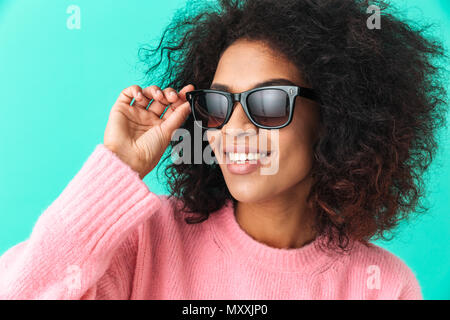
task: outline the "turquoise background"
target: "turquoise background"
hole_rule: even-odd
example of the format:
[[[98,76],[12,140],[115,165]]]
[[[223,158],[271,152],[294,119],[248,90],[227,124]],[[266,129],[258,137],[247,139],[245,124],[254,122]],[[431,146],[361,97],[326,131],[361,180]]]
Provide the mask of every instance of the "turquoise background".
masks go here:
[[[137,67],[139,47],[147,43],[154,44],[177,8],[184,6],[186,0],[145,1],[91,0],[0,0],[0,207],[0,255],[12,246],[28,237],[37,218],[58,196],[78,171],[98,143],[102,143],[103,135],[110,109],[122,89],[132,84],[142,84],[142,73]],[[389,242],[375,242],[404,260],[415,273],[422,287],[425,299],[450,299],[450,214],[450,162],[444,160],[450,158],[450,129],[441,133],[439,154],[430,171],[427,202],[431,207],[429,213],[400,226],[395,239]],[[408,8],[407,15],[421,22],[436,22],[434,34],[444,39],[447,49],[450,43],[450,0],[399,0],[394,2],[400,8]],[[81,8],[81,30],[70,30],[66,27],[67,7],[73,3]],[[162,176],[160,181],[154,172],[144,179],[154,193],[167,193]]]

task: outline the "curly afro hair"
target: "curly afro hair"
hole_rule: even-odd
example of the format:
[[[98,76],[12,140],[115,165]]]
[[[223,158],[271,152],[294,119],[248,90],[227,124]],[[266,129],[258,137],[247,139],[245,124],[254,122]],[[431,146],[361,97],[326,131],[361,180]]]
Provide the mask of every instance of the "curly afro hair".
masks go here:
[[[145,63],[147,82],[179,90],[191,82],[198,88],[210,88],[221,53],[237,39],[263,41],[295,63],[306,80],[320,96],[320,137],[314,147],[313,183],[308,199],[315,211],[315,226],[318,234],[327,236],[329,245],[337,240],[339,248],[346,249],[350,237],[367,244],[373,238],[382,239],[413,212],[422,213],[428,210],[421,201],[424,196],[423,175],[431,163],[437,149],[437,131],[446,125],[446,91],[441,63],[448,58],[441,42],[426,34],[430,25],[419,27],[392,13],[392,7],[383,1],[341,0],[222,0],[216,1],[189,1],[187,7],[177,12],[174,19],[166,28],[156,48],[142,47],[139,52],[141,61]],[[184,220],[188,223],[198,223],[205,220],[229,199],[236,203],[228,190],[220,168],[217,164],[194,164],[193,154],[190,164],[170,164],[165,168],[171,196],[183,201],[182,211],[194,214]],[[377,5],[381,11],[381,29],[369,29],[367,24],[369,5]],[[191,114],[182,127],[193,134],[194,122]],[[162,73],[155,72],[166,57],[165,68]],[[173,140],[171,148],[179,143]]]

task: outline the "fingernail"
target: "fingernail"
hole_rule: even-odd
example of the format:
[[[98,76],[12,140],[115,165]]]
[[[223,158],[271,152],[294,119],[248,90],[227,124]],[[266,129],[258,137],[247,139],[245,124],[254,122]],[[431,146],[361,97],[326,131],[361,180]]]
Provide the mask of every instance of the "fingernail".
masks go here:
[[[176,93],[174,92],[170,92],[170,96],[173,97],[177,96],[176,95]]]
[[[142,95],[141,92],[138,92],[136,97],[138,100],[141,96]]]

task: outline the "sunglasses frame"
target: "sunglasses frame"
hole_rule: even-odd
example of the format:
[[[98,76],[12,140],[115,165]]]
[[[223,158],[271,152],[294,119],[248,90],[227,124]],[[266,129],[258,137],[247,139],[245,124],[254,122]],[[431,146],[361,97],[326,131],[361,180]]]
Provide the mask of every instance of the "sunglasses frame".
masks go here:
[[[198,125],[204,129],[221,129],[229,120],[233,111],[233,107],[236,102],[240,102],[248,119],[258,128],[267,129],[280,129],[289,125],[292,121],[295,104],[295,97],[300,96],[316,101],[317,97],[313,89],[304,87],[296,86],[283,85],[281,86],[267,86],[255,88],[239,93],[233,93],[211,89],[200,89],[187,92],[185,97],[190,104],[193,117],[195,122],[198,123],[195,115],[193,101],[193,97],[198,94],[209,93],[215,93],[220,94],[226,97],[228,102],[227,113],[224,121],[220,126],[214,127],[205,127],[202,125]],[[284,91],[289,96],[289,116],[287,122],[278,126],[267,126],[259,124],[252,119],[247,106],[247,99],[249,95],[255,92],[268,89],[276,89]]]

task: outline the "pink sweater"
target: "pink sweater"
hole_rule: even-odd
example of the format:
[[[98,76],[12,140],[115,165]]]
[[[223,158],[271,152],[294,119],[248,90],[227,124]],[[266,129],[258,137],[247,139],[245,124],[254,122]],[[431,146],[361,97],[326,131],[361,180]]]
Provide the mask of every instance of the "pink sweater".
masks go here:
[[[0,257],[0,299],[300,299],[422,299],[421,289],[414,274],[404,262],[389,252],[375,245],[368,247],[353,241],[353,249],[345,255],[320,250],[318,244],[325,239],[320,237],[304,247],[296,249],[281,249],[270,247],[255,240],[242,230],[236,221],[231,201],[200,224],[186,224],[181,213],[174,214],[173,206],[179,206],[179,200],[169,200],[167,196],[159,196],[151,192],[137,174],[103,145],[99,144],[80,170],[55,201],[41,214],[28,239],[12,247]]]

